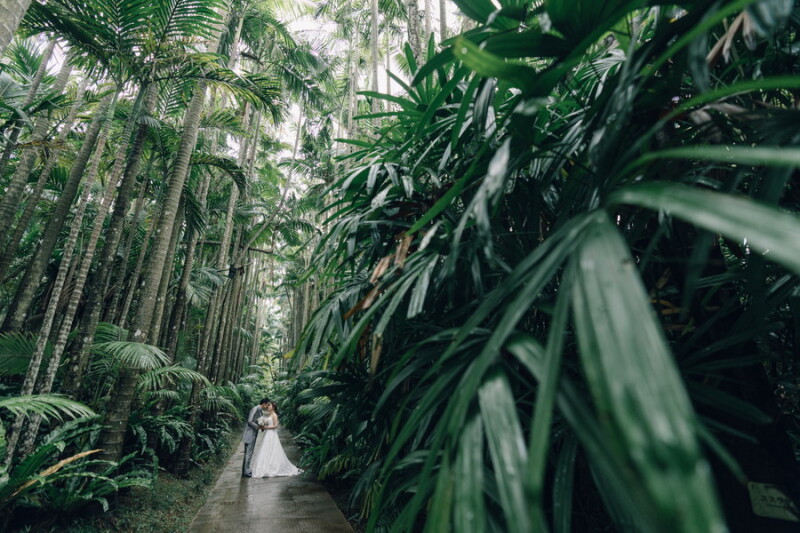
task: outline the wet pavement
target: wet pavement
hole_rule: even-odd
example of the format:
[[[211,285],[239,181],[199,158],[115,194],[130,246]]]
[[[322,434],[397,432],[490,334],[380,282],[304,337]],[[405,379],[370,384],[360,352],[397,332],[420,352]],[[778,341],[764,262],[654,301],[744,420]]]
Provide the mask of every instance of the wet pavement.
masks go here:
[[[307,473],[292,477],[260,478],[241,478],[241,468],[244,446],[240,443],[236,451],[229,460],[206,501],[190,525],[189,533],[307,533],[352,533],[353,529],[322,484]],[[280,428],[279,436],[289,459],[298,466],[300,453],[288,430]]]

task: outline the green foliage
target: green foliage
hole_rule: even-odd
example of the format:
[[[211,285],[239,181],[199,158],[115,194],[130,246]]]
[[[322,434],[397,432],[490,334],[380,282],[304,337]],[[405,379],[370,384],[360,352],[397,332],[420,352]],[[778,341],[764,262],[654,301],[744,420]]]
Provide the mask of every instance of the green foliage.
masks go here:
[[[0,335],[0,375],[4,376],[11,375],[24,375],[27,369],[32,355],[35,351],[36,345],[36,341],[34,337],[28,334],[12,332]],[[47,345],[45,353],[45,359],[47,359],[52,351],[52,345]]]
[[[28,497],[24,503],[24,507],[32,507],[48,512],[64,521],[70,520],[77,514],[93,503],[99,504],[104,512],[110,508],[108,497],[132,487],[151,487],[155,473],[152,468],[130,467],[129,463],[136,457],[132,454],[122,458],[118,463],[105,461],[88,461],[81,463],[73,463],[63,468],[57,481],[45,485],[34,494]]]
[[[405,54],[414,79],[402,96],[364,92],[384,109],[360,118],[381,123],[373,138],[347,139],[353,151],[341,159],[347,171],[331,184],[325,233],[311,262],[313,275],[329,280],[332,290],[316,311],[297,348],[295,362],[302,388],[289,397],[315,473],[357,478],[353,493],[374,531],[389,516],[391,531],[443,530],[574,531],[614,527],[621,531],[726,531],[725,511],[741,488],[714,484],[729,473],[740,479],[752,459],[729,451],[766,423],[780,429],[768,378],[795,376],[790,354],[796,352],[792,303],[800,281],[797,244],[800,205],[796,194],[799,138],[791,127],[798,60],[788,44],[795,42],[800,18],[794,3],[762,1],[688,3],[678,8],[637,1],[499,2],[460,0],[457,6],[480,25],[451,41],[419,68],[408,49]],[[731,22],[748,17],[762,37]],[[729,65],[721,53],[726,42],[737,53]],[[781,480],[790,493],[797,467]],[[759,453],[771,457],[773,448],[760,442]],[[710,470],[708,453],[725,466]]]
[[[169,360],[166,354],[160,349],[154,346],[138,342],[120,341],[108,341],[94,344],[93,349],[98,354],[110,356],[117,364],[131,368],[143,370],[151,370],[162,367],[167,364]]]
[[[175,406],[159,414],[152,412],[152,405],[146,405],[144,409],[138,411],[133,414],[129,427],[135,438],[135,449],[143,455],[157,451],[162,452],[162,459],[165,459],[176,452],[182,438],[192,438],[193,430],[188,418],[188,410],[183,406]]]
[[[95,414],[92,410],[80,403],[65,397],[55,394],[41,395],[36,395],[18,396],[0,399],[0,409],[5,409],[16,415],[28,415],[35,414],[47,418],[54,418],[58,420],[62,420],[66,417],[74,418],[92,416]]]
[[[0,482],[0,511],[6,524],[15,516],[34,523],[55,516],[61,521],[69,520],[92,503],[98,503],[105,512],[109,507],[108,497],[132,486],[148,487],[152,483],[154,472],[152,467],[133,465],[135,458],[131,454],[119,462],[99,461],[91,457],[100,450],[92,448],[101,427],[90,418],[76,420],[56,428],[45,437],[35,450],[10,467],[5,467]],[[32,510],[43,511],[49,514],[34,514]]]

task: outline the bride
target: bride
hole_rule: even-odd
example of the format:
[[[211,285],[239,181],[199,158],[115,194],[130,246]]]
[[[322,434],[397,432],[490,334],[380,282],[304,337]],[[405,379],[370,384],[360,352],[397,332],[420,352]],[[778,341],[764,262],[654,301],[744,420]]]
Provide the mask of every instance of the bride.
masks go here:
[[[285,453],[277,433],[277,429],[279,422],[275,404],[269,401],[266,408],[266,422],[261,426],[264,434],[259,448],[254,458],[252,467],[253,477],[295,476],[303,472],[291,463]]]

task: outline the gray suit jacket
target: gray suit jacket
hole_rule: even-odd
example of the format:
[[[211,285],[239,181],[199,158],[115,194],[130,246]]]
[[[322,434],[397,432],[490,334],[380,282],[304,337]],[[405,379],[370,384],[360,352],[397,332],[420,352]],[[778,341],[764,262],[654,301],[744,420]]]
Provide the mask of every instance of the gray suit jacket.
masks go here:
[[[258,425],[256,421],[262,414],[260,405],[256,405],[250,410],[246,420],[242,441],[247,444],[254,444],[257,438],[258,432]]]

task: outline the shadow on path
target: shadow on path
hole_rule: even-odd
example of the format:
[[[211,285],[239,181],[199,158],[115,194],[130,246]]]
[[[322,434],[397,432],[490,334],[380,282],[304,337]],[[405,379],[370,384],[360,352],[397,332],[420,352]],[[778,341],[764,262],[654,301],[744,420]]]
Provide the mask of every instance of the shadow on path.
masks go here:
[[[198,512],[190,526],[189,533],[223,533],[227,532],[244,533],[256,532],[263,533],[353,533],[352,528],[322,484],[307,473],[294,477],[258,478],[241,478],[243,447],[241,443],[229,460],[203,506]],[[298,464],[299,451],[288,430],[282,428],[278,431],[280,439],[289,458],[293,463]]]

